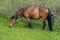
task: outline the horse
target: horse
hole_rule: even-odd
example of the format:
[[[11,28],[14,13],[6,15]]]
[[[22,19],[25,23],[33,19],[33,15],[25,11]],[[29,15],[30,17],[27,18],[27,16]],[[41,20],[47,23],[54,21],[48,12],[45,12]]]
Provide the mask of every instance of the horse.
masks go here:
[[[15,23],[17,19],[22,17],[26,18],[26,19],[28,22],[29,28],[32,28],[31,18],[32,19],[36,20],[41,19],[43,24],[43,29],[42,27],[43,31],[46,25],[46,19],[48,22],[48,26],[50,31],[53,31],[53,27],[52,24],[53,26],[52,22],[53,24],[52,19],[53,21],[52,17],[53,15],[50,9],[45,7],[37,7],[27,6],[25,7],[24,7],[18,10],[17,13],[12,16],[10,22],[9,27],[11,28]]]

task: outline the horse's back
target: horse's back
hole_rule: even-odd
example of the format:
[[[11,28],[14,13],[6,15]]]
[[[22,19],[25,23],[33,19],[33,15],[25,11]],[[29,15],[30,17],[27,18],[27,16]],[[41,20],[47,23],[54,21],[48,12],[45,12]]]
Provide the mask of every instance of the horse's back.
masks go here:
[[[29,6],[31,7],[26,7],[24,12],[24,16],[29,17],[35,19],[39,19],[41,17],[45,17],[46,18],[48,14],[48,8],[42,7],[35,7]]]
[[[48,8],[44,7],[39,7],[40,12],[45,13],[43,12],[48,12]]]
[[[27,8],[26,8],[24,13],[26,14],[24,15],[28,15],[30,18],[37,19],[39,18],[39,8],[37,7],[29,7]]]

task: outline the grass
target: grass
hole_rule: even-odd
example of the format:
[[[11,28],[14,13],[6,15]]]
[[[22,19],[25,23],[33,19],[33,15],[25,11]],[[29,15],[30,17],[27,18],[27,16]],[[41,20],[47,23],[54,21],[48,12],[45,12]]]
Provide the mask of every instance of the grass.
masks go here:
[[[0,13],[4,14],[10,16],[14,14],[14,12],[15,14],[18,9],[18,7],[23,8],[21,7],[30,6],[35,6],[33,7],[38,6],[42,6],[50,8],[56,15],[56,9],[57,11],[60,7],[60,1],[59,3],[60,0],[0,0]],[[58,8],[58,9],[57,10],[57,8]],[[4,11],[4,12],[3,13],[3,11]],[[5,13],[6,13],[7,14],[5,14]],[[57,12],[57,14],[58,14],[58,13]]]
[[[27,21],[23,18],[18,19],[15,25],[11,28],[9,28],[9,23],[10,19],[8,19],[0,18],[0,40],[60,40],[60,30],[59,32],[60,28],[56,26],[58,26],[59,24],[60,26],[60,24],[55,23],[58,24],[54,26],[54,31],[50,32],[47,27],[46,25],[46,27],[43,31],[42,29],[41,21],[40,23],[39,21],[41,20],[32,20],[33,25],[33,29],[29,29],[28,24],[27,26]]]
[[[18,7],[23,8],[21,7],[30,6],[42,6],[50,8],[53,12],[53,13],[58,14],[60,13],[56,13],[57,11],[55,10],[58,10],[60,7],[60,0],[0,0],[0,40],[60,40],[60,23],[55,21],[53,29],[54,29],[51,33],[48,29],[48,25],[46,25],[46,27],[43,31],[42,28],[42,24],[41,20],[32,20],[33,29],[29,29],[28,24],[25,18],[21,18],[17,20],[16,24],[11,28],[9,28],[10,17],[15,13],[16,13],[16,12],[18,9]],[[58,9],[56,9],[57,7]],[[58,16],[58,15],[57,14],[57,16]]]

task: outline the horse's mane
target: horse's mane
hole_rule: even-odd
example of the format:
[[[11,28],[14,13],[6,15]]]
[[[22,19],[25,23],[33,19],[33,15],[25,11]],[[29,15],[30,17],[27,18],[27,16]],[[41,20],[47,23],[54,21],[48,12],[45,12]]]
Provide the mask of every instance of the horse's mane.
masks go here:
[[[18,13],[22,10],[24,9],[22,8],[20,8],[16,13],[16,14],[11,17],[11,19],[15,18],[16,20],[18,17]]]
[[[27,7],[19,8],[15,15],[12,16],[11,19],[15,18],[16,20],[18,17],[18,13],[25,8],[32,7],[30,6],[25,6]]]

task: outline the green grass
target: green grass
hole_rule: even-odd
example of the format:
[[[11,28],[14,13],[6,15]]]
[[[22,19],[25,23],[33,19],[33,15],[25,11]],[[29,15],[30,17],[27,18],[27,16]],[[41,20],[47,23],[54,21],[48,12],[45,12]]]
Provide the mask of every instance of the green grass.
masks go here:
[[[35,6],[33,7],[38,6],[42,6],[50,8],[53,13],[58,15],[56,16],[58,16],[59,12],[55,10],[59,10],[60,6],[60,0],[0,0],[0,40],[60,40],[60,22],[57,22],[55,20],[53,30],[52,32],[49,31],[48,26],[47,24],[46,27],[43,31],[42,28],[42,24],[41,20],[30,20],[32,21],[33,29],[29,29],[28,24],[25,18],[21,18],[17,20],[16,24],[11,28],[9,28],[10,17],[15,13],[17,12],[19,6],[21,8],[27,6]],[[58,19],[56,20],[58,21]]]
[[[58,24],[54,26],[54,31],[51,32],[48,30],[48,26],[45,26],[47,27],[43,30],[42,31],[42,26],[40,20],[32,20],[33,25],[32,23],[33,27],[33,29],[29,29],[28,24],[27,26],[27,21],[23,18],[18,19],[15,25],[11,28],[9,28],[9,23],[10,19],[8,19],[0,18],[0,40],[60,40],[60,30],[59,26],[60,24],[54,23],[56,24]],[[58,26],[58,27],[57,28],[57,26]]]
[[[56,13],[56,9],[57,11],[60,7],[60,1],[59,3],[60,0],[0,0],[0,13],[4,14],[8,16],[10,16],[14,14],[14,12],[15,14],[19,7],[21,8],[27,6],[35,6],[33,7],[37,6],[40,7],[38,6],[43,6],[51,9],[53,13],[57,14],[59,13]]]

